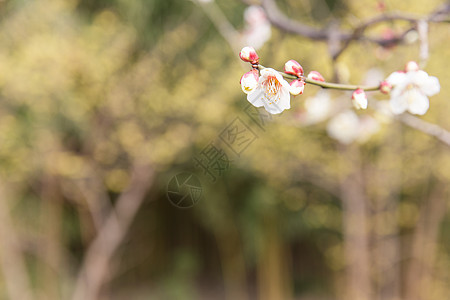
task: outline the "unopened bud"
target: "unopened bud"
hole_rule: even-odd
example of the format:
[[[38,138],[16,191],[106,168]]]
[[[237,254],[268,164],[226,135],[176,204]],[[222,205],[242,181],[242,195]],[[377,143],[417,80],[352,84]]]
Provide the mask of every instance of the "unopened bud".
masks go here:
[[[297,76],[298,77],[302,76],[304,73],[302,66],[296,61],[294,60],[290,60],[286,62],[284,68],[285,73]]]
[[[406,72],[417,71],[420,69],[418,65],[415,61],[409,61],[405,66],[405,70]]]
[[[305,87],[305,83],[303,81],[299,80],[293,80],[290,84],[290,88],[289,90],[290,94],[294,95],[295,96],[299,95],[303,93]]]
[[[249,46],[243,47],[239,54],[240,57],[243,61],[252,63],[258,63],[259,58],[254,48]]]
[[[386,81],[382,81],[380,84],[380,92],[384,93],[385,94],[389,94],[392,89],[392,85],[388,82]]]
[[[352,102],[355,108],[358,109],[366,109],[368,104],[367,97],[363,89],[359,88],[353,92],[352,97]]]
[[[307,75],[308,79],[309,79],[317,81],[321,81],[324,82],[325,80],[324,78],[319,72],[315,71],[311,71],[310,73],[309,71],[308,77]]]
[[[258,84],[259,79],[259,75],[257,70],[254,69],[246,73],[241,77],[240,82],[242,90],[244,93],[249,94],[254,91]]]

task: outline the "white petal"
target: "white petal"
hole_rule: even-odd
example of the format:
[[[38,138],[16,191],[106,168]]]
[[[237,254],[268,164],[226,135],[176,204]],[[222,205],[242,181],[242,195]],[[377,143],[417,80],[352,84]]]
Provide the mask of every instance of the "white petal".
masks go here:
[[[433,76],[429,76],[420,86],[421,91],[426,95],[429,96],[435,95],[435,94],[439,93],[440,89],[440,84],[438,78]]]
[[[287,89],[285,88],[282,89],[281,93],[280,102],[280,106],[283,106],[285,110],[286,109],[290,109],[291,108],[290,103],[290,99],[289,86]]]
[[[266,68],[262,70],[261,69],[260,74],[262,78],[259,79],[262,80],[260,79],[266,80],[268,76],[276,76],[276,74],[280,74],[277,71],[271,68]]]
[[[250,103],[256,107],[260,107],[264,105],[263,99],[264,95],[263,91],[259,88],[257,88],[251,93],[247,95],[247,99]]]
[[[289,92],[285,90],[281,90],[279,95],[269,98],[265,94],[264,96],[262,100],[263,100],[264,106],[267,111],[272,114],[278,114],[282,112],[286,109],[290,109],[290,97]]]
[[[275,75],[278,81],[283,84],[283,81],[287,83],[283,78],[283,77],[279,72],[275,71],[276,72],[272,75]]]
[[[391,109],[394,114],[400,114],[406,111],[408,107],[408,103],[406,98],[404,94],[401,94],[395,97],[394,96],[393,94],[390,100],[390,105]]]
[[[387,82],[393,86],[396,86],[405,82],[407,78],[406,73],[397,71],[389,75],[386,79]]]
[[[272,114],[278,114],[284,111],[284,108],[280,106],[276,103],[272,102],[273,103],[270,103],[266,101],[264,101],[264,106],[267,112],[268,112]]]
[[[422,115],[426,113],[429,108],[429,101],[427,97],[418,90],[416,89],[413,89],[406,91],[405,96],[407,98],[408,106],[408,111],[413,114]]]
[[[407,73],[408,81],[408,83],[412,83],[418,86],[422,85],[428,78],[429,77],[427,73],[425,71],[419,70],[417,71],[412,71]]]

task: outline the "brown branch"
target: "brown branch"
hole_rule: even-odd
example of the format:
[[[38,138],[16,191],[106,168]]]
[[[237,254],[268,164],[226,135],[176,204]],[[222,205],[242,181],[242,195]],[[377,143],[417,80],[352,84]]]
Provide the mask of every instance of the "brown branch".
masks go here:
[[[417,130],[421,131],[426,134],[433,136],[446,145],[450,146],[450,132],[435,124],[430,123],[423,120],[414,116],[407,114],[403,114],[399,116],[398,115],[397,119],[406,125]]]
[[[398,44],[404,41],[405,34],[416,28],[416,23],[421,20],[429,22],[445,22],[449,20],[447,18],[450,13],[450,4],[445,4],[440,7],[427,16],[420,16],[396,12],[386,13],[372,18],[352,30],[345,30],[339,29],[329,30],[328,26],[323,28],[318,28],[310,26],[289,18],[279,10],[274,0],[262,0],[261,5],[265,10],[268,18],[272,25],[281,29],[286,32],[296,34],[313,40],[324,41],[329,41],[332,34],[334,39],[344,43],[340,49],[331,54],[334,60],[350,45],[352,41],[359,40],[365,40],[383,46],[394,44]],[[415,24],[406,30],[399,36],[395,38],[387,40],[383,38],[366,36],[364,34],[367,28],[380,23],[390,21],[407,21]]]
[[[273,0],[262,0],[261,2],[262,6],[266,12],[269,21],[275,26],[287,32],[292,33],[306,37],[315,40],[328,40],[328,35],[326,29],[319,29],[312,27],[291,19],[285,16],[278,8],[276,4]]]
[[[112,208],[110,203],[110,199],[99,177],[94,161],[90,161],[89,163],[91,167],[89,169],[89,173],[88,177],[80,180],[76,180],[74,183],[80,192],[81,196],[85,199],[88,210],[92,217],[95,228],[97,233],[105,222],[107,218],[108,213],[110,213]]]
[[[76,284],[72,300],[94,300],[98,299],[104,282],[107,277],[110,264],[113,256],[125,237],[144,199],[146,194],[152,183],[154,174],[153,169],[147,165],[136,165],[133,169],[131,181],[128,187],[119,197],[114,208],[111,212],[95,238],[87,250],[85,256]]]

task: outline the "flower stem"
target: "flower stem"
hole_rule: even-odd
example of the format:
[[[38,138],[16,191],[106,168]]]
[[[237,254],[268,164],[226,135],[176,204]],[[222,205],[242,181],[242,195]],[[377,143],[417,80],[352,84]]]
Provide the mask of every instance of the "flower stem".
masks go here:
[[[283,77],[290,79],[302,79],[307,83],[308,83],[319,86],[323,88],[327,88],[341,90],[351,90],[351,91],[355,90],[359,88],[364,90],[365,91],[375,91],[379,90],[379,85],[375,86],[370,86],[350,85],[333,83],[317,81],[308,78],[303,76],[299,78],[297,76],[278,71]],[[263,66],[261,66],[263,65],[258,65],[258,69],[261,70],[267,68]]]

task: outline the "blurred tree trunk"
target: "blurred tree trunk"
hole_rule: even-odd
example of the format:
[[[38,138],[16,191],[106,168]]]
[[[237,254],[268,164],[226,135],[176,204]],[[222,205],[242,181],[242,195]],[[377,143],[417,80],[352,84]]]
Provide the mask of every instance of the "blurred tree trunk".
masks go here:
[[[207,227],[211,228],[217,243],[220,259],[225,292],[225,299],[229,299],[244,300],[249,299],[249,292],[247,289],[247,276],[242,237],[236,219],[236,215],[231,203],[231,195],[229,195],[230,187],[226,185],[226,182],[222,181],[214,186],[214,190],[215,196],[202,203],[203,215],[207,222]],[[214,193],[211,189],[204,194]],[[215,214],[216,209],[220,211],[220,214]]]
[[[448,183],[439,183],[432,192],[430,197],[426,200],[421,208],[419,217],[414,234],[411,249],[411,260],[408,267],[406,279],[405,299],[412,300],[427,300],[432,288],[433,278],[432,271],[436,256],[436,248],[438,241],[438,236],[441,222],[445,216],[446,210],[446,202],[448,199],[448,194],[449,190]]]
[[[290,293],[291,289],[287,286],[291,280],[287,273],[286,262],[286,251],[284,251],[283,244],[278,228],[278,224],[275,216],[269,215],[264,219],[262,224],[264,233],[260,251],[258,267],[258,284],[259,294],[258,299],[263,300],[281,299],[286,300],[293,298]]]
[[[354,144],[350,146],[343,146],[339,148],[342,158],[341,172],[342,176],[341,181],[341,196],[343,204],[343,211],[342,215],[343,221],[344,249],[344,253],[346,264],[346,291],[345,300],[368,300],[372,298],[370,275],[369,252],[369,242],[367,224],[367,201],[363,187],[363,180],[359,150]]]
[[[59,194],[56,177],[50,175],[46,175],[42,183],[42,189],[41,193],[42,197],[42,219],[43,227],[46,233],[45,243],[41,244],[43,252],[45,256],[45,261],[46,265],[42,267],[42,276],[44,292],[43,295],[43,299],[57,299],[61,298],[60,291],[61,281],[69,275],[64,271],[67,270],[66,262],[63,258],[63,254],[61,242],[63,239],[62,230],[63,226],[62,222],[63,218],[62,200]]]
[[[366,176],[367,181],[372,181],[371,187],[376,187],[370,193],[374,195],[372,207],[373,212],[371,228],[373,244],[373,268],[374,282],[376,287],[375,294],[377,300],[400,300],[400,244],[397,217],[398,203],[398,196],[400,185],[399,181],[401,168],[399,154],[401,151],[401,145],[398,132],[401,128],[401,124],[393,123],[390,127],[391,133],[380,147],[380,151],[377,162],[375,162],[375,170],[369,169]]]
[[[218,245],[220,255],[220,259],[222,263],[222,270],[225,288],[226,299],[247,300],[248,296],[246,289],[246,277],[245,260],[243,256],[243,252],[242,245],[239,233],[236,227],[230,222],[227,232],[215,232],[216,238]]]
[[[9,295],[9,299],[29,300],[33,299],[33,295],[26,265],[25,258],[21,250],[20,241],[14,226],[9,205],[11,195],[4,191],[1,182],[0,184],[0,263],[4,276],[7,294]]]

